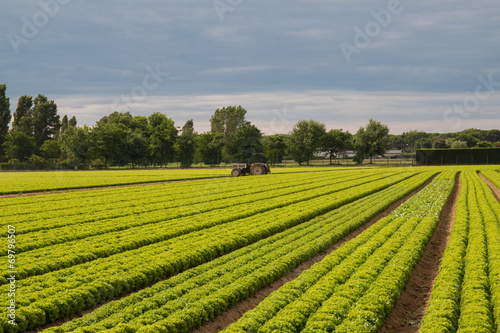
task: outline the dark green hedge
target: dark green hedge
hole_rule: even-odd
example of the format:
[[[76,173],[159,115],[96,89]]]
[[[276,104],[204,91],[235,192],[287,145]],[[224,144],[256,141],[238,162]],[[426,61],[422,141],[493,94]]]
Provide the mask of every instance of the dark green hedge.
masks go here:
[[[418,165],[459,165],[486,164],[500,164],[500,148],[465,148],[463,149],[420,149],[416,150],[416,161]]]

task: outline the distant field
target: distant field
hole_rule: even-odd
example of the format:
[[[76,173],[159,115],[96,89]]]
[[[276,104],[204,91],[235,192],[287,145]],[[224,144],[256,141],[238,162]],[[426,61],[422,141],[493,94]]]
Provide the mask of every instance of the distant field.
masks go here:
[[[90,171],[64,171],[30,172],[0,172],[0,194],[21,193],[40,191],[58,190],[106,186],[157,182],[203,178],[207,178],[228,176],[228,171],[223,169],[192,169],[187,170],[136,170]]]
[[[405,287],[418,266],[421,257],[429,254],[427,245],[439,229],[451,240],[442,238],[443,250],[439,255],[431,253],[432,262],[443,260],[442,268],[434,270],[435,277],[417,280],[430,302],[426,316],[416,321],[416,327],[423,322],[421,332],[497,332],[500,318],[500,203],[492,190],[500,186],[500,166],[443,167],[280,168],[265,176],[229,177],[229,169],[199,170],[152,170],[2,173],[1,177],[18,177],[18,190],[24,186],[32,190],[99,186],[200,178],[208,179],[129,187],[115,187],[59,193],[0,198],[0,233],[5,239],[0,255],[4,257],[4,269],[0,275],[0,332],[23,332],[43,328],[45,332],[192,332],[259,333],[376,332],[383,326],[397,333],[400,327],[384,326],[393,311],[403,311],[397,301],[401,297],[419,298],[413,294],[400,296],[414,287]],[[243,304],[247,299],[265,287],[275,288],[254,308]],[[224,317],[237,303],[240,317],[228,322]],[[415,313],[428,308],[423,302],[414,309],[403,303],[403,310]],[[313,263],[289,278],[289,272],[309,261]],[[287,283],[272,287],[282,277]],[[408,319],[399,324],[410,329]],[[37,177],[47,182],[44,186],[36,182]],[[88,313],[75,319],[83,310]]]
[[[9,194],[72,189],[134,184],[160,182],[208,178],[229,177],[231,169],[169,169],[129,170],[84,171],[53,171],[31,172],[0,172],[0,194]],[[307,172],[331,170],[340,170],[344,168],[334,167],[326,169],[320,167],[316,168],[312,167],[293,167],[287,168],[281,167],[279,168],[272,168],[271,172],[274,174],[296,172]]]

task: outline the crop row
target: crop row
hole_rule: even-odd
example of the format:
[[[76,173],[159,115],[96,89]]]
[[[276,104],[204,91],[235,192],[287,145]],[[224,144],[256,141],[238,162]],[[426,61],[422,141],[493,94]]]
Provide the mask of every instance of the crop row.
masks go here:
[[[120,170],[65,172],[4,172],[0,173],[0,194],[24,193],[31,192],[62,190],[85,188],[146,183],[185,180],[207,178],[230,177],[230,168],[226,169],[212,169],[168,170]],[[325,168],[273,168],[272,174],[307,172],[320,172],[325,171]],[[345,168],[334,168],[335,171],[340,170]]]
[[[497,170],[497,171],[485,169],[481,169],[481,174],[498,188],[500,189],[500,171]]]
[[[431,174],[422,174],[384,190],[363,198],[333,211],[235,252],[211,263],[195,268],[134,295],[112,303],[89,315],[49,331],[54,332],[66,332],[84,328],[89,333],[117,327],[121,330],[136,331],[148,324],[178,332],[189,331],[230,307],[281,276],[300,263],[330,246],[348,233],[362,225],[378,213],[384,210],[391,204],[423,183],[429,178]],[[228,262],[227,257],[235,258]],[[352,218],[353,212],[357,217]]]
[[[221,170],[208,169],[206,170],[133,170],[111,171],[91,171],[69,172],[6,172],[0,174],[0,181],[1,187],[0,194],[21,193],[70,189],[119,185],[191,179],[220,177],[229,176],[228,170],[220,169]]]
[[[324,195],[221,225],[198,231],[169,240],[114,255],[39,276],[35,276],[17,281],[18,287],[24,291],[15,301],[19,306],[19,317],[24,316],[27,326],[40,325],[45,322],[51,322],[57,319],[104,302],[113,298],[142,288],[161,279],[186,270],[253,243],[259,240],[276,234],[326,212],[388,187],[410,177],[413,173],[405,173],[352,187],[330,194]],[[6,302],[8,286],[1,286],[0,291],[0,302]]]
[[[381,179],[386,180],[385,175],[375,175],[375,176],[352,180],[329,186],[327,181],[323,182],[322,186],[308,191],[295,192],[291,189],[284,189],[290,193],[266,200],[262,199],[257,204],[251,203],[238,204],[242,199],[234,198],[218,202],[215,206],[222,205],[219,209],[212,210],[209,205],[206,212],[199,213],[190,211],[188,207],[181,207],[180,216],[169,216],[161,211],[136,215],[112,221],[118,226],[127,223],[142,223],[143,225],[122,230],[100,234],[91,227],[87,229],[89,233],[98,234],[84,239],[68,240],[66,243],[43,247],[26,252],[20,253],[17,257],[25,263],[17,270],[20,278],[42,274],[123,252],[131,250],[205,229],[229,223],[235,220],[244,218],[306,200],[327,195]],[[37,243],[34,239],[25,246],[32,246]],[[51,234],[49,229],[47,238],[49,242]],[[183,215],[182,208],[189,213]],[[23,243],[19,241],[22,250]],[[302,187],[298,186],[297,191]],[[30,237],[31,233],[25,236]]]
[[[326,214],[248,246],[208,263],[189,270],[130,297],[126,298],[103,307],[88,318],[83,318],[77,322],[67,325],[67,330],[99,321],[105,321],[93,328],[113,327],[125,318],[130,317],[140,309],[144,313],[148,311],[149,316],[157,316],[161,308],[165,310],[164,306],[167,301],[172,307],[172,302],[178,305],[186,302],[186,297],[195,302],[209,291],[213,291],[232,284],[248,275],[253,274],[257,271],[265,276],[270,273],[268,277],[261,279],[260,283],[264,283],[281,275],[283,270],[289,269],[328,246],[344,234],[364,223],[366,219],[376,214],[390,203],[422,183],[431,175],[425,174],[412,177],[411,179],[359,200]],[[377,201],[377,205],[368,210],[363,211],[367,204],[373,200]],[[360,211],[359,216],[355,219],[350,218],[353,211]],[[238,283],[233,286],[245,287],[245,284]]]
[[[247,177],[238,179],[230,178],[211,179],[194,182],[181,182],[143,186],[101,189],[89,191],[81,191],[24,197],[7,198],[0,201],[2,209],[0,216],[17,218],[19,220],[5,221],[5,223],[17,222],[22,224],[26,214],[34,221],[52,217],[56,211],[58,216],[68,216],[92,213],[93,210],[113,210],[117,207],[140,207],[143,202],[151,203],[165,201],[165,193],[180,197],[198,193],[202,198],[204,194],[214,194],[216,188],[226,192],[232,192],[237,190],[233,184],[237,183],[242,190],[250,190],[252,185],[265,188],[288,183],[292,184],[297,183],[297,177],[289,174],[272,175],[273,181],[269,182],[269,177],[256,177],[253,182]],[[317,179],[332,174],[330,172],[310,173],[309,177]],[[339,176],[343,176],[352,172],[341,172]],[[59,204],[54,208],[54,200]],[[173,199],[167,198],[172,203]]]
[[[455,222],[432,292],[427,312],[424,318],[420,332],[497,332],[500,317],[500,204],[484,181],[480,179],[474,171],[470,170],[461,173],[461,189],[455,214]]]
[[[219,215],[227,218],[250,215],[254,212],[258,212],[295,201],[299,198],[308,197],[307,191],[315,190],[329,192],[343,188],[342,184],[355,179],[362,181],[359,176],[352,175],[332,179],[325,177],[321,179],[305,177],[304,185],[295,183],[284,186],[277,185],[273,188],[266,191],[255,193],[250,192],[244,204],[240,204],[242,196],[233,194],[222,196],[216,193],[210,201],[202,201],[192,205],[193,199],[188,196],[176,198],[174,206],[167,198],[176,196],[163,193],[160,197],[165,199],[166,203],[150,204],[145,203],[142,208],[125,208],[121,216],[104,218],[99,220],[75,225],[69,225],[55,229],[43,230],[18,235],[19,244],[18,253],[62,243],[66,246],[71,244],[69,242],[89,237],[130,229],[128,233],[136,234],[139,227],[143,233],[146,225],[160,223],[165,224],[167,221],[176,219],[183,224],[188,216],[202,214]],[[109,212],[105,210],[95,214],[109,216]],[[260,203],[264,200],[268,203],[264,208]],[[238,206],[238,214],[234,216],[235,206]],[[198,228],[190,224],[188,229]],[[196,220],[206,219],[204,215]],[[382,177],[386,175],[381,174],[374,177]],[[62,218],[57,217],[53,219],[58,221]],[[18,228],[23,228],[17,224],[13,224]],[[368,177],[367,180],[373,180],[373,177]],[[38,224],[34,223],[34,229]],[[191,196],[195,195],[193,190]],[[172,220],[170,224],[176,223]],[[82,220],[86,217],[82,215]]]
[[[433,182],[386,217],[380,220],[354,239],[344,244],[293,281],[286,284],[263,301],[254,309],[248,312],[238,321],[223,331],[228,333],[257,332],[261,333],[270,332],[376,332],[392,309],[404,285],[432,234],[453,185],[454,173],[450,172],[436,177]]]

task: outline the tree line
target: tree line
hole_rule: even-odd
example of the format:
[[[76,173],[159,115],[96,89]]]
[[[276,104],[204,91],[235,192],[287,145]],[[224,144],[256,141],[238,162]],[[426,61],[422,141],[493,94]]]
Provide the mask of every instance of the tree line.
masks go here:
[[[156,112],[148,116],[134,116],[129,113],[114,112],[101,118],[94,126],[78,126],[76,117],[60,116],[55,102],[42,95],[34,97],[25,95],[19,98],[16,110],[11,115],[9,99],[6,95],[6,84],[0,84],[0,162],[4,169],[26,164],[35,169],[84,168],[105,168],[111,166],[163,166],[170,162],[179,162],[181,167],[189,167],[195,163],[210,165],[234,162],[253,162],[259,159],[261,153],[270,164],[280,163],[284,157],[291,158],[300,164],[308,163],[319,155],[329,158],[330,163],[348,149],[355,151],[354,161],[361,163],[367,157],[372,158],[385,153],[388,148],[410,150],[420,147],[436,147],[460,145],[500,145],[500,130],[488,131],[470,130],[452,135],[412,131],[398,135],[390,135],[388,126],[372,119],[354,134],[338,129],[327,130],[323,123],[312,120],[299,120],[288,134],[264,135],[257,127],[246,120],[246,110],[241,106],[227,106],[216,110],[210,119],[210,131],[198,134],[194,129],[194,123],[191,118],[180,128],[164,114]]]

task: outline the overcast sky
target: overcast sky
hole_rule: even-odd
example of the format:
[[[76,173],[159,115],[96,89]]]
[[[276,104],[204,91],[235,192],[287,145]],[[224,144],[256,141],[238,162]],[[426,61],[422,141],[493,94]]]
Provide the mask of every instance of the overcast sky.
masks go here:
[[[166,0],[120,1],[47,0],[33,1],[3,1],[0,16],[0,83],[6,83],[13,113],[19,96],[42,94],[55,101],[61,115],[77,116],[78,124],[94,125],[96,121],[114,111],[129,111],[134,115],[148,115],[156,111],[164,113],[179,126],[192,117],[198,132],[209,131],[209,120],[215,109],[230,105],[242,105],[247,111],[247,118],[266,134],[289,132],[296,120],[311,119],[323,122],[330,128],[340,128],[354,132],[373,118],[387,124],[394,135],[414,129],[432,132],[452,132],[469,128],[500,129],[500,2],[496,0],[419,0],[341,0],[278,1],[246,0]]]

